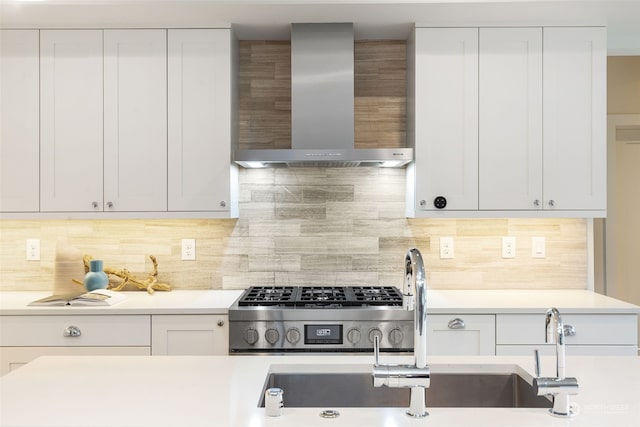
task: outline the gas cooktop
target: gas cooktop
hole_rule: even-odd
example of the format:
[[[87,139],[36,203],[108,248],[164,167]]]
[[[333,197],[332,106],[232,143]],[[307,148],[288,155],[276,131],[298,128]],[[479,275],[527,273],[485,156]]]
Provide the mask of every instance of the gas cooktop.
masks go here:
[[[246,290],[238,301],[238,306],[243,307],[317,308],[328,308],[382,306],[393,307],[402,306],[402,296],[397,288],[390,286],[312,286],[305,287],[291,286],[256,286]]]

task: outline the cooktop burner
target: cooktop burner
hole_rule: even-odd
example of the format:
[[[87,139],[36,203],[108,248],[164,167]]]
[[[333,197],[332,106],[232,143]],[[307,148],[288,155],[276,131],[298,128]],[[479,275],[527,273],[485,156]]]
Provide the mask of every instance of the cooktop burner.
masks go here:
[[[262,287],[248,288],[238,302],[238,306],[267,306],[290,307],[319,308],[333,308],[363,306],[402,306],[402,295],[397,288],[390,286],[355,286],[351,287],[345,286],[320,286],[298,287],[294,286],[276,287]]]

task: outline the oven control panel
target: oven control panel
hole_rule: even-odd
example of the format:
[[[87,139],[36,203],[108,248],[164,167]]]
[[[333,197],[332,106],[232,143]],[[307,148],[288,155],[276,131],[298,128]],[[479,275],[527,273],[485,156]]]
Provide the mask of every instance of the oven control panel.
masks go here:
[[[413,321],[314,321],[243,321],[229,322],[229,348],[231,353],[238,352],[365,352],[372,351],[376,335],[380,340],[381,351],[411,352],[413,346]]]

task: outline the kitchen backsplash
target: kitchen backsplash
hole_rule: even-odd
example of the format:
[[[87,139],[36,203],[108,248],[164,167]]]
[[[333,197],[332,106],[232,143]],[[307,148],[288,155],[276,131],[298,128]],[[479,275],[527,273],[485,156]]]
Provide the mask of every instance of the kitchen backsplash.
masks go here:
[[[63,237],[82,253],[103,259],[106,266],[125,268],[140,276],[152,271],[149,255],[155,255],[159,263],[159,279],[177,289],[234,289],[257,285],[402,285],[404,254],[409,247],[418,247],[425,257],[428,285],[433,288],[485,289],[498,288],[587,288],[587,221],[580,219],[405,219],[405,171],[401,169],[356,168],[293,168],[240,170],[240,219],[234,220],[0,220],[0,290],[52,290],[56,242]],[[455,259],[439,259],[439,239],[442,235],[454,238]],[[41,239],[41,261],[26,261],[26,241],[29,237]],[[195,238],[197,261],[181,261],[181,242],[183,238]],[[507,260],[501,257],[502,236],[516,236],[516,258]],[[546,237],[546,258],[531,257],[531,239],[534,235]]]

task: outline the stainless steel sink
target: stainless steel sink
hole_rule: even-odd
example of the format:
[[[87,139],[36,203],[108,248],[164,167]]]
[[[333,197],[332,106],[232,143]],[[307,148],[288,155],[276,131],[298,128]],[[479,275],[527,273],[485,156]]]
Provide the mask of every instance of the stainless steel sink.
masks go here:
[[[402,388],[373,387],[372,377],[371,373],[298,373],[272,373],[268,375],[259,403],[259,407],[264,407],[264,393],[267,388],[278,387],[284,390],[284,407],[407,407],[409,403],[410,389]],[[432,407],[504,407],[549,408],[553,405],[548,398],[537,396],[530,384],[516,373],[497,374],[493,373],[432,373],[430,386],[426,391],[427,408]]]

